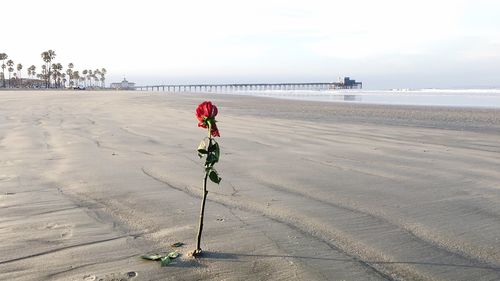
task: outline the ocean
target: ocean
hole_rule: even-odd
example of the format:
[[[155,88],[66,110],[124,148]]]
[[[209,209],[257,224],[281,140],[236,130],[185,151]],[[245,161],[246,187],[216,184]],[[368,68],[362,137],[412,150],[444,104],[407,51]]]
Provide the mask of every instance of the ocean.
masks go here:
[[[282,99],[302,100],[327,102],[350,103],[383,104],[394,105],[442,106],[459,107],[500,108],[500,89],[412,89],[390,90],[362,90],[357,89],[353,90],[278,90],[256,91],[231,91],[230,94],[236,94],[267,97]]]

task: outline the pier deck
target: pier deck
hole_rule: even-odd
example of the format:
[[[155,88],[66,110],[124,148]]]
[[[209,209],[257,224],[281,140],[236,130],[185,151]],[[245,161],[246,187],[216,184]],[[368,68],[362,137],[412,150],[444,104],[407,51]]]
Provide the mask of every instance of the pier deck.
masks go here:
[[[341,89],[362,89],[362,82],[357,82],[349,85],[342,83],[330,83],[318,82],[316,83],[274,83],[242,84],[181,84],[159,85],[154,85],[136,86],[132,88],[136,90],[147,91],[186,92],[216,92],[239,91],[249,91],[272,90],[318,90]]]

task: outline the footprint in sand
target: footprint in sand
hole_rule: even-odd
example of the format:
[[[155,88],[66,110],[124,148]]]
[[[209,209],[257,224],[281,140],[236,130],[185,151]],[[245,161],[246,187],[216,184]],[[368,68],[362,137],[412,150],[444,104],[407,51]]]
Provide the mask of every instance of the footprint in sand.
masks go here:
[[[71,229],[65,229],[61,234],[61,238],[63,239],[67,239],[73,236],[73,230]]]
[[[73,228],[74,226],[70,224],[65,224],[51,223],[47,223],[42,229],[55,230],[59,231],[60,235],[59,233],[61,239],[67,239],[73,236]]]

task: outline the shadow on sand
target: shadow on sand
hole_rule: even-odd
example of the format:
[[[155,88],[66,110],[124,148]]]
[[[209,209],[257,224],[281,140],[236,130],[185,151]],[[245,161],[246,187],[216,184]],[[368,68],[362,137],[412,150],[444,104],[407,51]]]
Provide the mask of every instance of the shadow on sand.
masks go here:
[[[213,252],[207,251],[209,252],[204,252],[201,258],[206,259],[219,259],[229,261],[238,261],[239,258],[250,257],[262,259],[271,258],[289,258],[309,260],[324,260],[329,261],[352,262],[359,262],[361,261],[355,258],[349,259],[343,259],[323,257],[302,256],[292,255],[281,255],[259,254],[239,254],[233,253]],[[500,267],[491,265],[488,265],[484,263],[476,264],[460,264],[438,263],[430,262],[408,261],[396,261],[392,262],[378,261],[363,261],[363,263],[372,264],[372,265],[379,264],[381,265],[386,264],[397,264],[420,265],[429,266],[452,267],[469,268],[489,270],[496,271],[500,271]]]

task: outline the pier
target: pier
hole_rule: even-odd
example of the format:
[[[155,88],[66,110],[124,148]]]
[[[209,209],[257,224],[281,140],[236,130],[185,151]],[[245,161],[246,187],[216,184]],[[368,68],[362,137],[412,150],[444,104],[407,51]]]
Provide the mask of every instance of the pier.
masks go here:
[[[305,83],[260,83],[252,84],[254,83],[242,84],[184,84],[158,85],[134,86],[133,89],[143,91],[155,91],[178,92],[222,92],[245,91],[285,90],[320,90],[343,89],[362,89],[362,83],[354,80],[350,80],[349,77],[345,77],[344,79],[338,82],[327,82]]]

